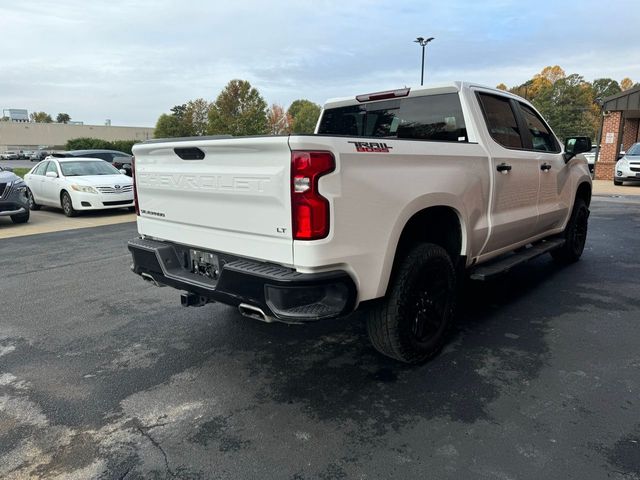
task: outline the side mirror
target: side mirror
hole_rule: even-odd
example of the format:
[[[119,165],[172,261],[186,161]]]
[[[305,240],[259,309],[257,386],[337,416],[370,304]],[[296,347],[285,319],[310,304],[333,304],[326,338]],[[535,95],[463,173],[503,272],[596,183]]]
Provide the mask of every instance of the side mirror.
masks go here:
[[[124,175],[128,174],[126,173],[128,172],[124,169],[120,169],[119,172]]]
[[[567,162],[580,153],[584,153],[590,151],[592,147],[591,141],[590,137],[575,136],[577,137],[569,137],[565,139],[565,146],[564,144],[565,151],[564,156],[565,162]]]
[[[46,177],[53,178],[57,178],[58,176],[59,175],[55,172],[49,171],[50,172],[46,172]]]

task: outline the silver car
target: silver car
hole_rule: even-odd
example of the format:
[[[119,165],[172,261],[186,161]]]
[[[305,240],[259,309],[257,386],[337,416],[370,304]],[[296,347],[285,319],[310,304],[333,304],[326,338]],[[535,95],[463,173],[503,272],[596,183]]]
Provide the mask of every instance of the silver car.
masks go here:
[[[5,160],[18,160],[20,155],[16,152],[10,151],[5,151],[4,153],[0,154],[0,159]]]

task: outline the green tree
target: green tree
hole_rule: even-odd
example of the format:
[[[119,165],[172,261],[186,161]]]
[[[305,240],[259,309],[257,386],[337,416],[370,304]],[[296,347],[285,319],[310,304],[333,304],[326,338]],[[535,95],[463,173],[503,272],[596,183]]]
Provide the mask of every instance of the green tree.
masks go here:
[[[184,118],[187,108],[187,104],[183,104],[179,105],[176,105],[170,109],[172,113],[170,113],[180,119]]]
[[[209,113],[208,134],[230,134],[235,136],[264,134],[268,132],[267,115],[267,104],[260,94],[257,89],[253,88],[248,81],[236,79],[230,81],[211,106]]]
[[[71,117],[66,113],[59,113],[56,118],[56,122],[59,123],[64,123],[64,124],[68,123],[71,119]]]
[[[298,99],[291,104],[287,112],[291,118],[291,131],[294,133],[313,133],[322,108],[318,105],[306,99]]]
[[[132,147],[139,141],[127,140],[116,140],[111,142],[110,141],[111,145],[110,149],[120,151],[125,153],[132,154]]]
[[[184,106],[184,111],[180,113],[179,117],[183,123],[190,136],[201,136],[207,134],[208,124],[208,117],[211,106],[210,102],[202,98],[199,98],[188,102]]]
[[[30,118],[33,122],[40,123],[52,123],[53,121],[52,117],[48,114],[45,112],[34,112],[30,114]]]
[[[594,99],[592,86],[576,73],[562,78],[556,79],[553,83],[549,82],[543,85],[532,102],[547,120],[558,136],[563,139],[570,135],[577,134],[589,135],[593,138],[597,128],[597,116],[594,110]]]
[[[154,137],[157,138],[182,137],[191,135],[185,126],[183,121],[177,116],[173,114],[161,114],[157,121],[154,132]]]
[[[297,99],[292,102],[287,111],[287,112],[293,119],[297,116],[299,112],[304,106],[313,105],[318,105],[306,99]]]
[[[204,99],[199,98],[180,105],[176,105],[170,109],[171,114],[162,114],[157,121],[154,136],[158,138],[200,136],[206,134],[208,126],[208,114],[211,107],[210,103]]]
[[[609,78],[601,78],[599,79],[595,79],[592,84],[593,94],[595,99],[603,99],[607,97],[621,92],[621,88],[617,81]]]

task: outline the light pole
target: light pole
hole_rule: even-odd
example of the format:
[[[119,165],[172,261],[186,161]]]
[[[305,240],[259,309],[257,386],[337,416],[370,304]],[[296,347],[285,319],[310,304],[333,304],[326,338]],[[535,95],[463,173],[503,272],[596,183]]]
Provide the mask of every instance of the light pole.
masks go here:
[[[434,37],[430,37],[426,39],[422,37],[417,37],[414,41],[414,42],[419,44],[422,48],[422,57],[421,78],[421,86],[423,85],[424,75],[425,49],[426,45],[433,40],[434,40]]]

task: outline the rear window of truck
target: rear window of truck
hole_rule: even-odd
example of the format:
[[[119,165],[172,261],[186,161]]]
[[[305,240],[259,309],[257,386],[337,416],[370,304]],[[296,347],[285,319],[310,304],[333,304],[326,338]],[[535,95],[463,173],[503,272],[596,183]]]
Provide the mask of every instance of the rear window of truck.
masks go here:
[[[413,97],[341,107],[325,109],[318,130],[318,134],[358,137],[373,137],[439,141],[468,142],[466,127],[458,94],[457,93]]]

